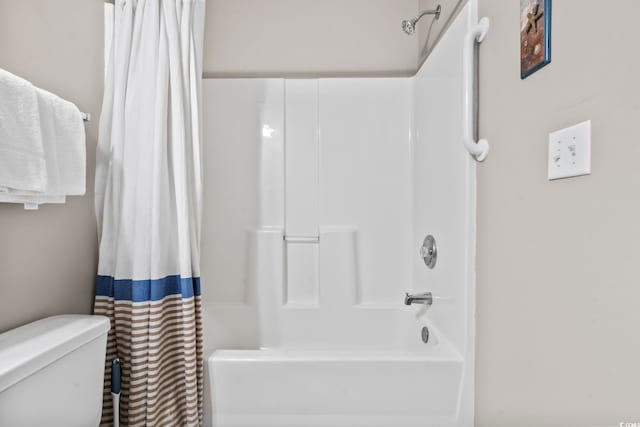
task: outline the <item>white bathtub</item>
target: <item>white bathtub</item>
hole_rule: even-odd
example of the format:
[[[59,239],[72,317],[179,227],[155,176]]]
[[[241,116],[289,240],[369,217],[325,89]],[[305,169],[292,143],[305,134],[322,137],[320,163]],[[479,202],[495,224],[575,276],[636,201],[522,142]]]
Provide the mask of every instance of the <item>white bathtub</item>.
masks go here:
[[[463,369],[463,358],[444,340],[424,345],[416,334],[416,339],[423,348],[418,351],[341,351],[268,349],[256,350],[217,350],[207,357],[207,422],[216,427],[396,427],[457,426]]]

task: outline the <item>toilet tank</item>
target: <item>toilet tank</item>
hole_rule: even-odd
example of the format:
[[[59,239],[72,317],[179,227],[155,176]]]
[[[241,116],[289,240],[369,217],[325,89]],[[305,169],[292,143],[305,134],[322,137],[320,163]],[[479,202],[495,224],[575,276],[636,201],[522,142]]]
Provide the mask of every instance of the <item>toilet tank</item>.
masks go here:
[[[63,315],[46,318],[0,334],[0,426],[31,427],[89,427],[99,425],[101,414],[107,333],[111,327],[107,317],[84,315]]]

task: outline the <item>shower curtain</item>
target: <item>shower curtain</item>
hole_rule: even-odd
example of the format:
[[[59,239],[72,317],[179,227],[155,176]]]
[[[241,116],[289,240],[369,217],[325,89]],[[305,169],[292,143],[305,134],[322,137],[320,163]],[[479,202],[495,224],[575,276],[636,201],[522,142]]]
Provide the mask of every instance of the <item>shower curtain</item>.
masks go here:
[[[101,425],[112,426],[114,416],[110,393],[110,365],[113,358],[119,357],[122,365],[122,384],[119,417],[122,426],[194,426],[202,424],[202,387],[203,373],[199,265],[201,210],[201,66],[205,0],[115,0],[112,37],[106,74],[96,165],[96,211],[99,229],[99,260],[94,313],[110,317],[112,327],[108,339],[103,410]]]

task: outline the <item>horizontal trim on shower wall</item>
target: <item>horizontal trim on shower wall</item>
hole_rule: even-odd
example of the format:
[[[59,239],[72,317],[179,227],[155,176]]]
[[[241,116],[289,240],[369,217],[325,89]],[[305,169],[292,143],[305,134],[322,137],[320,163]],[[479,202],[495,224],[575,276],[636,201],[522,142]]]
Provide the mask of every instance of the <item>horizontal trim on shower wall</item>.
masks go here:
[[[96,296],[102,296],[111,297],[117,300],[125,300],[133,302],[156,301],[160,300],[170,295],[180,295],[184,298],[188,298],[201,295],[200,277],[184,278],[177,275],[168,276],[160,279],[137,280],[125,279],[115,279],[111,276],[97,275]]]
[[[203,72],[203,78],[206,79],[266,79],[272,78],[277,79],[308,79],[331,78],[392,78],[405,77],[409,78],[414,76],[416,71],[397,70],[399,71],[361,71],[355,72],[335,71],[307,72],[273,71],[257,72]]]
[[[320,239],[319,235],[312,236],[290,235],[284,235],[283,240],[288,243],[294,243],[292,244],[301,243],[319,243]]]

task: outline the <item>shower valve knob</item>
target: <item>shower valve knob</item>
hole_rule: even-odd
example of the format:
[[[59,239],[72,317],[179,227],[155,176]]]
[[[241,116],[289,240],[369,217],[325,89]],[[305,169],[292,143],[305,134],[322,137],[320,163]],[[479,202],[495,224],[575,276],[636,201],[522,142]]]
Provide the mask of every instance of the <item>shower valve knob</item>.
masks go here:
[[[432,269],[435,267],[437,260],[437,248],[435,238],[431,235],[426,236],[420,249],[420,254],[426,266]]]
[[[431,248],[421,247],[420,254],[423,258],[427,258],[433,256],[434,252],[434,248]]]

